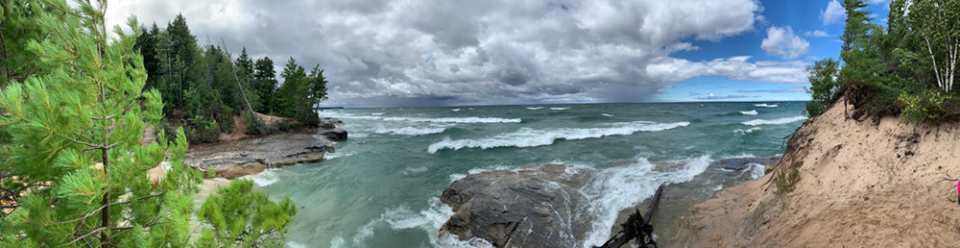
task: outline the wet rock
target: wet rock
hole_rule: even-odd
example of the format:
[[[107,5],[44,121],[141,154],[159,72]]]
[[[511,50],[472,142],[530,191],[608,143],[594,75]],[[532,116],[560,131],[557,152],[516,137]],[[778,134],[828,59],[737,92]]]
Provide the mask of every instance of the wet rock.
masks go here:
[[[335,128],[331,129],[327,129],[321,130],[318,132],[330,140],[335,141],[347,140],[348,134],[346,130],[341,128]]]
[[[344,124],[340,119],[336,118],[328,117],[324,117],[326,118],[320,118],[319,127],[322,129],[333,129],[344,125]]]
[[[766,165],[771,164],[779,160],[779,157],[748,157],[744,158],[732,158],[717,160],[712,162],[708,167],[713,168],[721,169],[727,172],[734,174],[740,174],[740,172],[746,169],[749,169],[751,164],[757,164]]]
[[[454,182],[443,192],[440,200],[451,207],[455,213],[440,229],[441,234],[453,234],[462,240],[481,238],[498,247],[577,247],[589,227],[580,224],[586,221],[577,221],[576,210],[589,204],[577,189],[583,186],[594,170],[558,164],[543,164],[526,166],[517,171],[501,170],[472,174]]]
[[[212,144],[192,145],[186,155],[185,164],[206,173],[210,171],[215,172],[217,176],[230,179],[246,175],[259,173],[268,168],[307,162],[321,161],[326,153],[335,151],[332,143],[324,136],[314,131],[300,133],[288,133],[276,134],[264,137]]]

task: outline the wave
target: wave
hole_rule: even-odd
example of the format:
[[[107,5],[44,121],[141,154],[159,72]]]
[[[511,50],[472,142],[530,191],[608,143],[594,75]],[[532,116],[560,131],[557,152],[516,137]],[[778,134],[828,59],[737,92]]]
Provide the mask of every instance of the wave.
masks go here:
[[[538,110],[543,109],[543,107],[527,107],[528,110]]]
[[[324,160],[328,160],[338,158],[344,157],[348,157],[354,155],[354,153],[343,153],[345,152],[333,153],[328,152],[324,154]],[[352,135],[351,133],[351,137],[353,137]]]
[[[519,118],[506,118],[484,117],[451,117],[429,118],[407,117],[390,117],[368,116],[342,115],[337,118],[350,119],[381,120],[388,121],[406,121],[413,122],[436,123],[458,123],[462,124],[479,123],[485,124],[494,123],[519,123],[523,120]]]
[[[239,178],[244,179],[252,180],[257,186],[264,187],[270,185],[279,181],[279,179],[275,173],[273,172],[277,170],[276,168],[271,168],[263,171],[257,174],[247,175]]]
[[[375,112],[377,113],[371,113],[371,115],[376,116],[380,116],[384,114],[385,113],[379,112]]]
[[[747,134],[752,133],[755,131],[758,131],[762,129],[759,127],[753,127],[745,130],[743,129],[738,129],[734,130],[734,133],[737,134],[743,135]]]
[[[748,115],[752,116],[754,115],[758,115],[758,112],[756,110],[753,110],[749,111],[741,111],[739,112],[743,115]]]
[[[763,104],[754,104],[754,106],[758,107],[762,107],[775,108],[779,106],[777,104],[773,104],[769,105],[765,103],[761,103]]]
[[[331,247],[365,247],[367,239],[375,235],[375,231],[378,227],[387,228],[396,231],[403,230],[418,229],[429,233],[428,237],[430,245],[427,247],[458,247],[493,248],[494,246],[485,240],[476,237],[463,241],[459,239],[456,235],[448,234],[437,234],[441,226],[454,214],[451,208],[445,204],[441,203],[438,197],[430,197],[427,202],[429,206],[427,209],[417,211],[411,210],[408,206],[404,205],[386,209],[379,218],[371,220],[357,229],[357,234],[348,241],[339,236],[331,240]]]
[[[780,125],[800,121],[808,119],[804,116],[797,116],[793,117],[788,117],[776,119],[769,120],[759,119],[743,122],[742,124],[751,126],[768,125]]]
[[[567,110],[570,108],[568,107],[552,107],[549,109],[554,110]]]
[[[462,109],[459,108],[455,108],[457,109],[452,109],[453,112],[458,112]]]
[[[443,133],[447,129],[443,127],[431,128],[402,127],[404,128],[386,128],[380,125],[374,133],[381,134],[389,134],[400,135],[415,136],[435,134]]]
[[[604,113],[603,113],[600,115],[607,117],[612,117],[615,115]]]
[[[751,178],[753,179],[757,179],[764,176],[766,167],[765,165],[756,163],[751,163],[749,164],[750,168]]]
[[[578,140],[611,136],[617,136],[630,135],[639,132],[653,132],[688,126],[690,122],[662,123],[658,123],[642,121],[637,122],[619,123],[613,123],[614,127],[596,128],[566,128],[558,129],[536,130],[528,128],[523,128],[518,131],[511,133],[497,135],[493,137],[482,139],[474,139],[452,140],[448,137],[441,141],[430,145],[427,151],[432,154],[440,150],[445,149],[458,150],[464,148],[478,148],[485,149],[499,147],[533,147],[549,145],[553,144],[557,140]]]
[[[582,189],[588,197],[591,204],[585,210],[592,220],[582,247],[594,247],[603,244],[611,235],[611,228],[617,220],[619,214],[622,210],[633,208],[645,200],[653,196],[658,186],[680,183],[689,181],[706,170],[712,161],[707,155],[696,158],[669,162],[670,164],[679,165],[679,169],[671,171],[661,171],[653,170],[656,166],[644,158],[637,159],[637,162],[627,166],[613,167],[599,171],[596,179]]]

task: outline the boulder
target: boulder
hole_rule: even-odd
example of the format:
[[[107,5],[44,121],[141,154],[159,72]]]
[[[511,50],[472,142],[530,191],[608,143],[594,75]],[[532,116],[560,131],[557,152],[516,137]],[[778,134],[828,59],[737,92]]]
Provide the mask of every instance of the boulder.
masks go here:
[[[333,129],[344,125],[344,124],[340,119],[336,118],[328,117],[324,117],[326,118],[320,118],[319,125],[320,129]]]
[[[490,171],[469,175],[452,183],[442,194],[440,201],[452,208],[454,214],[440,229],[441,235],[453,234],[462,240],[481,238],[498,247],[576,247],[589,227],[577,220],[576,209],[583,207],[587,204],[586,199],[578,190],[592,173],[593,169],[556,164],[527,165],[516,171],[506,170]]]
[[[332,129],[323,129],[319,130],[319,134],[324,136],[330,140],[335,141],[347,140],[348,134],[346,130],[342,128],[334,128]]]

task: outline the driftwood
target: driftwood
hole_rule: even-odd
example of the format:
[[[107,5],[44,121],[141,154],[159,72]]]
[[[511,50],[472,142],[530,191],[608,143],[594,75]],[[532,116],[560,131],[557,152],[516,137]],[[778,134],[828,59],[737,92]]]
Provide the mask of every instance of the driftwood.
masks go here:
[[[626,222],[621,224],[622,230],[616,234],[609,240],[599,247],[595,248],[618,248],[626,244],[632,240],[636,239],[639,248],[658,247],[652,237],[653,228],[650,222],[657,206],[663,189],[663,185],[659,186],[645,215],[640,214],[639,209],[635,210],[635,213],[629,216]],[[647,215],[646,219],[642,218]]]

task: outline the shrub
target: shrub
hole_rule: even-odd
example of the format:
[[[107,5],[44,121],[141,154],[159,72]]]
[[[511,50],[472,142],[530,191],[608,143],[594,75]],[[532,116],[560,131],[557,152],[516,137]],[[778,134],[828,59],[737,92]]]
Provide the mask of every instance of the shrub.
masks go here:
[[[775,178],[775,184],[777,188],[777,193],[782,194],[791,192],[796,188],[796,183],[800,180],[800,176],[799,172],[800,162],[795,162],[787,168],[782,168],[778,169]]]
[[[900,123],[918,125],[925,122],[938,123],[944,120],[944,118],[953,111],[949,106],[956,106],[957,102],[951,94],[943,94],[937,90],[925,90],[918,94],[913,94],[905,93],[900,95],[898,102],[904,107],[901,116]]]

